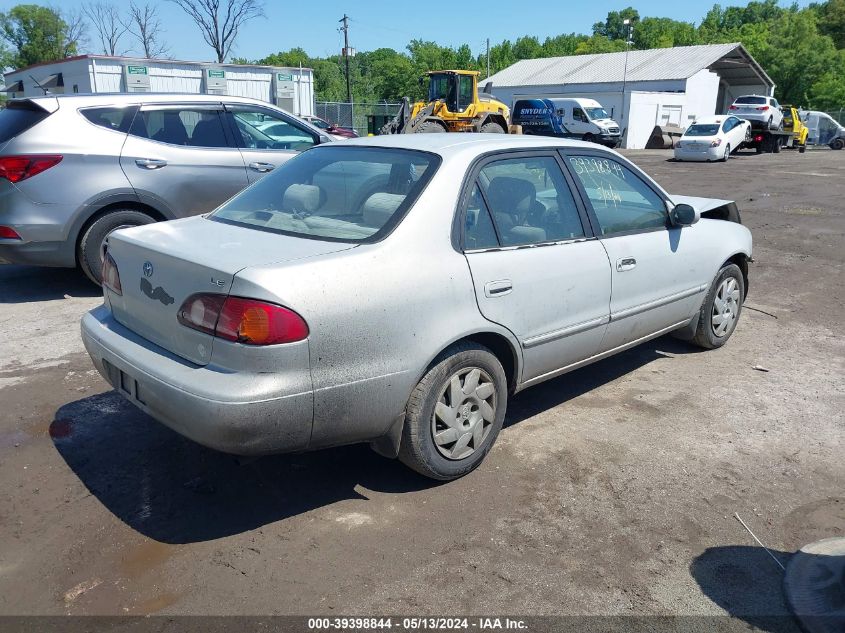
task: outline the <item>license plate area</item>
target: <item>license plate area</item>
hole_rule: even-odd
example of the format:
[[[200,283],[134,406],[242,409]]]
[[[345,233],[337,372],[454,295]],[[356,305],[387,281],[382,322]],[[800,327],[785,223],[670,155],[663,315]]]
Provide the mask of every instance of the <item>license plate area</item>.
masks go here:
[[[143,397],[143,392],[140,383],[129,374],[116,367],[107,360],[103,359],[103,365],[106,371],[109,381],[114,388],[130,399],[136,401],[144,406],[146,403]]]

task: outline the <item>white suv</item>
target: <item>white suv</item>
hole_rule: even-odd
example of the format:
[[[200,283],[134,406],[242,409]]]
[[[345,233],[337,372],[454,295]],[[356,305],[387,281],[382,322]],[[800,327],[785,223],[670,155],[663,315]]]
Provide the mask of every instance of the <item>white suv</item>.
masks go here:
[[[753,127],[758,128],[780,130],[783,125],[783,114],[777,101],[774,97],[755,95],[739,96],[729,108],[731,114],[751,122]]]

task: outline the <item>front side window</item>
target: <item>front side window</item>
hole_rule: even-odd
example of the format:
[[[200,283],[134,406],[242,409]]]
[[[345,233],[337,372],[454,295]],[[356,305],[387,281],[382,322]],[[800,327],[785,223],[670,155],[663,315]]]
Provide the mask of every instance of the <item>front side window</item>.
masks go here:
[[[666,206],[662,198],[626,166],[612,159],[593,156],[569,156],[568,159],[573,171],[582,184],[598,221],[602,235],[610,235],[637,230],[663,228],[667,227],[667,215]]]
[[[259,108],[238,107],[229,109],[236,129],[236,142],[240,148],[251,149],[289,150],[302,151],[313,146],[316,142],[312,133],[278,114]]]
[[[135,117],[129,134],[159,142],[177,145],[212,148],[229,147],[219,111],[207,109],[195,109],[187,108],[151,108],[143,110]]]
[[[581,108],[573,108],[573,119],[579,121],[586,122],[587,120],[586,116]]]
[[[328,144],[294,157],[236,196],[208,217],[214,220],[256,229],[308,238],[360,243],[378,241],[395,226],[413,204],[439,164],[439,158],[431,154],[411,150],[355,147],[336,147]]]
[[[485,165],[480,171],[478,185],[496,225],[502,246],[522,245],[573,239],[585,236],[572,193],[556,160],[551,157],[527,157],[500,160]]]

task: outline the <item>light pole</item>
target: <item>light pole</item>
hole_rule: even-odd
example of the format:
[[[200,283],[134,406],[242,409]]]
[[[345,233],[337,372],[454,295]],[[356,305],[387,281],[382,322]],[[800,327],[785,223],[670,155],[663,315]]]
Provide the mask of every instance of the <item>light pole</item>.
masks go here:
[[[625,27],[625,47],[626,45],[623,74],[622,99],[622,108],[621,117],[625,123],[625,136],[627,136],[628,119],[626,115],[625,104],[626,106],[626,86],[627,74],[628,56],[631,44],[633,44],[632,37],[633,24],[631,19],[627,18],[623,20],[623,24]]]

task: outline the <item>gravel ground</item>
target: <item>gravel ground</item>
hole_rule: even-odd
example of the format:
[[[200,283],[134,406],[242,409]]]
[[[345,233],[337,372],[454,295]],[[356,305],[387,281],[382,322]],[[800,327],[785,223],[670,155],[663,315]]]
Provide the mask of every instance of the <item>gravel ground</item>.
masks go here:
[[[781,594],[781,571],[732,516],[737,512],[782,562],[805,542],[845,534],[845,384],[843,366],[845,152],[817,151],[771,155],[742,154],[725,164],[673,163],[668,152],[631,151],[627,154],[673,193],[736,199],[756,241],[750,295],[733,339],[720,350],[705,353],[667,337],[528,390],[514,398],[498,443],[480,469],[458,481],[437,486],[360,446],[242,463],[189,442],[143,415],[108,390],[85,354],[77,331],[80,315],[100,302],[99,293],[76,272],[0,265],[0,501],[0,614],[451,614],[460,613],[692,615],[730,614],[763,630],[798,630],[782,622],[775,629],[764,616],[787,613]]]

